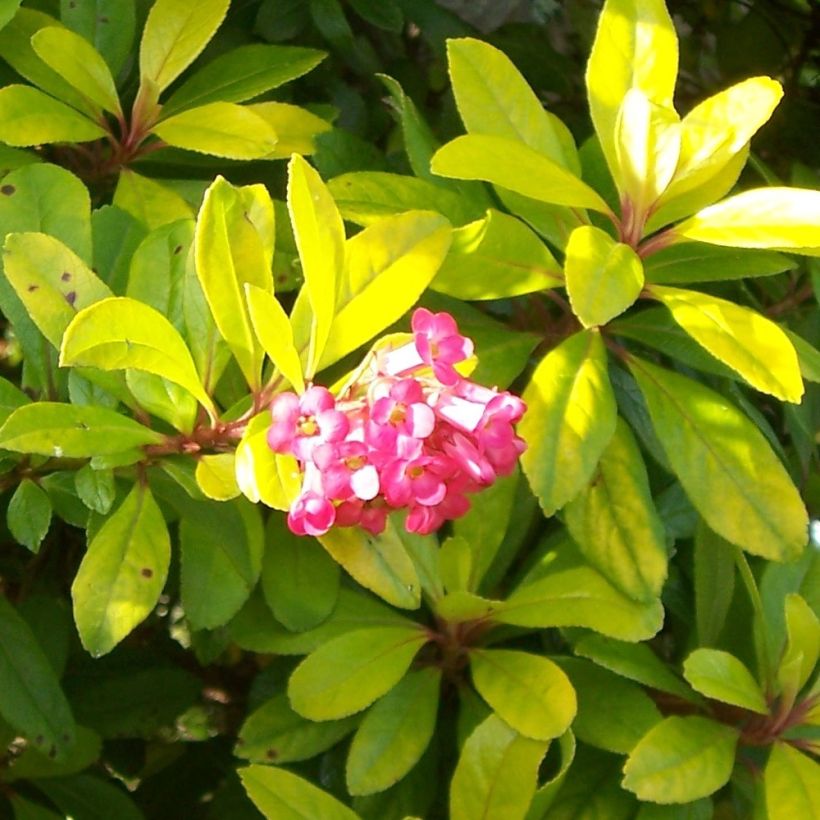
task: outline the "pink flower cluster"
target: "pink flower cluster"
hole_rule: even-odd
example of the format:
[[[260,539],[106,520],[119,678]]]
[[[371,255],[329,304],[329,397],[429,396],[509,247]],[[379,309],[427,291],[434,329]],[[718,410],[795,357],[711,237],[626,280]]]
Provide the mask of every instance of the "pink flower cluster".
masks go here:
[[[302,489],[289,511],[288,525],[296,535],[324,535],[333,526],[360,526],[376,535],[384,530],[389,512],[407,508],[406,530],[426,534],[438,529],[445,521],[463,516],[471,506],[467,496],[493,483],[498,476],[509,474],[526,445],[513,428],[526,409],[522,400],[512,394],[484,387],[461,377],[453,366],[469,358],[473,352],[472,340],[460,335],[452,315],[417,309],[412,318],[413,340],[402,347],[381,349],[348,389],[336,399],[325,387],[311,386],[300,396],[287,391],[274,397],[268,442],[273,451],[295,455],[303,471]]]

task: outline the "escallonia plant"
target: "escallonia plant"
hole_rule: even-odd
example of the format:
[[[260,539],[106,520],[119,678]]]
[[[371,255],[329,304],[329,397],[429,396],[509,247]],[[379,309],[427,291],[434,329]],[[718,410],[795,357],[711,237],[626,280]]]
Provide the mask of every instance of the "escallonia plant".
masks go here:
[[[327,122],[303,108],[283,102],[269,101],[246,103],[312,70],[326,55],[317,49],[253,43],[226,50],[166,92],[207,46],[226,16],[231,0],[208,0],[194,4],[170,0],[158,0],[150,9],[140,38],[137,61],[130,60],[137,23],[134,3],[114,3],[111,8],[92,9],[85,3],[62,3],[60,21],[40,10],[12,5],[0,22],[0,55],[29,85],[16,83],[0,88],[0,141],[6,144],[1,155],[5,167],[12,169],[36,161],[36,155],[18,148],[53,146],[49,156],[96,188],[120,177],[115,200],[136,205],[135,201],[149,196],[167,208],[185,209],[183,195],[152,180],[147,180],[130,168],[140,160],[170,148],[234,160],[287,158],[294,151],[310,153],[314,136],[331,128]]]
[[[820,562],[809,543],[807,510],[794,479],[804,462],[787,456],[749,387],[785,416],[820,376],[820,355],[806,340],[744,304],[734,285],[743,278],[775,275],[798,264],[784,253],[815,255],[820,245],[820,194],[777,186],[732,194],[751,139],[781,95],[773,79],[747,80],[678,117],[672,107],[678,41],[663,3],[607,0],[586,74],[595,136],[578,151],[566,126],[545,110],[504,54],[472,38],[449,42],[450,78],[467,134],[439,148],[396,81],[384,78],[399,115],[415,178],[371,172],[345,174],[326,183],[300,155],[290,158],[284,210],[263,185],[236,186],[219,177],[208,187],[196,220],[177,213],[146,232],[122,263],[110,254],[83,185],[69,172],[45,163],[12,171],[0,187],[0,227],[6,235],[0,299],[24,353],[22,386],[0,381],[2,483],[12,494],[6,520],[16,539],[37,554],[54,514],[88,533],[71,586],[73,620],[83,648],[97,660],[52,665],[21,584],[16,606],[0,598],[1,682],[0,715],[17,757],[0,775],[23,813],[33,802],[19,781],[62,809],[80,794],[112,816],[140,816],[122,789],[99,796],[100,778],[83,773],[120,737],[156,737],[156,713],[175,718],[196,701],[196,679],[181,668],[141,667],[140,634],[188,647],[199,665],[254,666],[251,709],[228,731],[249,799],[268,817],[522,819],[578,817],[810,817],[816,813]],[[461,301],[540,299],[543,293],[564,309],[559,325],[516,332]],[[278,292],[273,271],[282,235],[291,236],[305,283],[295,296]],[[139,717],[106,713],[96,701],[112,690],[147,706]],[[141,91],[145,111],[157,101],[157,77]],[[524,402],[505,390],[520,375]],[[183,7],[160,0],[152,15]]]

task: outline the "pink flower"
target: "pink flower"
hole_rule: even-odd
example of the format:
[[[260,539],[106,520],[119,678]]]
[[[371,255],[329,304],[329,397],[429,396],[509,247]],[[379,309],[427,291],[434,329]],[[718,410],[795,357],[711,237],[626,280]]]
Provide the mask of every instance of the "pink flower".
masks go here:
[[[415,345],[419,355],[424,362],[432,367],[436,378],[445,386],[455,386],[460,378],[453,365],[470,357],[473,352],[473,344],[471,340],[458,334],[456,322],[450,314],[443,312],[434,314],[422,307],[414,312],[411,322]]]
[[[343,502],[336,510],[336,525],[341,526],[359,526],[376,536],[385,530],[387,521],[387,517],[390,510],[381,499],[377,498],[370,502],[364,502],[358,499]]]
[[[413,379],[403,379],[391,385],[388,395],[376,399],[371,408],[370,415],[370,423],[367,429],[367,440],[380,450],[392,450],[403,443],[396,441],[401,437],[412,439],[424,439],[433,431],[435,424],[435,416],[432,409],[426,404],[421,385]],[[415,448],[413,444],[404,443],[405,447]]]
[[[445,472],[440,458],[423,456],[409,461],[397,459],[386,465],[381,474],[382,484],[385,498],[392,507],[401,507],[412,503],[427,506],[433,506],[441,502],[446,493],[446,486],[441,475]]]
[[[281,453],[290,453],[303,462],[309,461],[316,446],[328,442],[336,442],[344,439],[349,429],[349,421],[345,414],[335,409],[335,397],[324,387],[313,386],[309,388],[300,396],[287,392],[277,395],[271,404],[272,424],[267,433],[267,441],[272,450]]]
[[[317,446],[313,452],[314,462],[321,472],[322,485],[326,494],[331,498],[345,500],[355,497],[362,500],[371,500],[378,494],[380,486],[378,473],[375,466],[370,462],[369,449],[363,442],[350,440],[335,444],[325,444]]]
[[[335,508],[329,500],[322,495],[312,490],[308,490],[301,493],[291,506],[287,519],[290,530],[297,535],[321,536],[328,532],[335,522],[336,514]]]

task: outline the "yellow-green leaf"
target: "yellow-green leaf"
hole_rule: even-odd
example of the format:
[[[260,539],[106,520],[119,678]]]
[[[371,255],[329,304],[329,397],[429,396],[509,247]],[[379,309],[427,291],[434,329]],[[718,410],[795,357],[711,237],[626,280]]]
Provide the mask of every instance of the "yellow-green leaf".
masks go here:
[[[675,288],[653,285],[648,290],[668,308],[675,321],[707,351],[739,374],[753,387],[785,401],[799,403],[804,391],[797,354],[786,333],[777,325],[752,309],[703,293]]]
[[[540,201],[580,208],[589,208],[606,213],[610,212],[609,206],[596,192],[573,173],[557,163],[524,144],[509,138],[489,135],[471,134],[456,138],[438,150],[431,160],[431,170],[438,175],[458,179],[486,181]]]
[[[105,136],[106,132],[100,125],[63,103],[32,87],[21,85],[8,85],[0,90],[0,140],[11,146],[23,147],[51,143],[69,142],[76,143],[91,141]]]
[[[490,715],[473,731],[464,744],[450,786],[450,819],[458,820],[523,820],[536,789],[539,766],[548,748],[549,743],[522,736],[495,715]]]
[[[66,330],[63,338],[60,356],[60,366],[84,365],[107,370],[120,370],[131,368],[148,372],[165,378],[190,392],[211,413],[215,412],[213,402],[204,390],[189,350],[179,333],[162,314],[145,304],[125,297],[112,297],[96,303],[78,313]]]
[[[397,531],[395,522],[389,519],[385,531],[379,535],[373,535],[358,527],[334,528],[318,539],[332,557],[360,584],[395,606],[412,610],[419,606],[421,593],[418,575]]]
[[[243,494],[253,503],[261,501],[268,506],[280,510],[287,510],[292,502],[298,494],[301,484],[301,473],[297,462],[292,456],[274,453],[267,443],[267,431],[271,423],[270,413],[262,412],[250,420],[237,447],[235,464],[237,484]]]
[[[235,457],[234,453],[205,454],[198,460],[195,473],[197,483],[204,494],[209,498],[219,501],[227,501],[240,495],[240,490],[236,480]]]
[[[734,764],[738,733],[735,728],[698,716],[669,717],[654,726],[633,749],[624,767],[623,787],[635,793],[642,800],[665,804],[686,803],[711,794],[719,789],[729,780]]]
[[[139,59],[141,81],[149,80],[162,92],[200,53],[212,37],[224,18],[231,0],[201,0],[195,4],[185,0],[157,0],[148,14],[140,46]]]
[[[745,191],[702,210],[673,229],[673,237],[706,242],[714,244],[753,248],[772,248],[813,255],[820,253],[820,191],[779,187],[772,187]]]
[[[615,433],[603,453],[590,485],[565,508],[565,523],[587,559],[617,588],[635,600],[648,602],[659,596],[667,574],[667,556],[664,527],[653,503],[644,462],[634,436],[624,421],[619,418]]]
[[[765,698],[758,684],[742,661],[727,652],[715,649],[701,648],[691,653],[683,663],[683,675],[694,689],[707,697],[764,715],[769,713]]]
[[[168,144],[175,147],[230,159],[243,160],[266,158],[272,153],[277,143],[277,134],[268,122],[248,107],[226,102],[214,102],[195,108],[186,110],[163,120],[153,127],[152,132]]]
[[[502,649],[475,649],[470,654],[471,675],[476,689],[496,713],[511,727],[524,736],[538,740],[549,740],[563,734],[570,726],[577,710],[575,692],[566,675],[556,664],[544,657],[525,652]]]
[[[799,493],[763,435],[747,416],[714,391],[688,378],[632,357],[629,364],[644,396],[655,431],[669,462],[693,504],[713,530],[727,540],[753,553],[775,560],[787,560],[800,554],[807,540],[808,517]]]
[[[570,236],[566,249],[565,269],[566,285],[573,311],[586,328],[605,324],[633,304],[640,293],[644,283],[644,272],[640,258],[630,246],[614,241],[605,231],[593,226],[582,226],[575,229]]]
[[[812,608],[803,597],[795,593],[789,593],[785,600],[785,618],[787,634],[786,646],[778,667],[777,680],[785,703],[793,703],[797,694],[815,671],[820,653],[820,622]]]
[[[255,185],[236,188],[220,176],[207,189],[197,221],[194,240],[196,273],[217,327],[230,348],[248,384],[253,388],[259,387],[264,351],[252,328],[243,286],[250,284],[269,293],[273,292],[272,263],[274,235],[274,212],[271,199],[263,185]]]
[[[171,549],[169,536],[163,516],[148,487],[138,482],[115,512],[105,522],[91,541],[72,585],[72,595],[76,625],[84,647],[95,657],[107,653],[150,613],[163,589],[170,561]]]
[[[247,282],[244,287],[251,322],[257,338],[272,362],[297,392],[302,393],[305,388],[299,354],[294,345],[292,329],[287,315],[279,302],[272,293]]]
[[[441,669],[429,666],[411,671],[386,695],[369,710],[353,738],[346,764],[346,784],[351,795],[365,795],[384,791],[405,776],[419,760],[434,734],[439,702]]]
[[[768,77],[753,77],[736,84],[698,104],[681,120],[681,134],[680,155],[673,179],[659,202],[664,204],[704,185],[721,172],[734,157],[741,153],[753,135],[770,117],[783,94],[781,84]]]
[[[572,135],[562,121],[546,110],[534,92],[509,58],[501,51],[489,44],[472,38],[448,39],[447,48],[449,70],[457,106],[468,133],[500,136],[521,142],[580,177],[580,164]]]
[[[117,116],[121,116],[121,108],[113,77],[107,64],[96,48],[83,37],[63,27],[49,26],[41,29],[32,37],[31,44],[34,50],[41,59],[95,105]]]
[[[307,718],[317,721],[342,718],[360,711],[388,692],[401,680],[421,646],[428,641],[427,633],[419,625],[371,627],[352,631],[325,643],[307,657],[292,674],[288,686],[288,696],[295,711]]]
[[[663,0],[607,0],[599,17],[597,30],[586,71],[586,84],[593,123],[609,166],[615,177],[618,168],[615,145],[616,141],[616,121],[622,101],[631,88],[639,89],[652,103],[671,108],[678,67],[678,41],[672,22]]]
[[[311,818],[326,820],[360,820],[359,816],[337,800],[308,781],[286,770],[266,765],[254,765],[238,770],[243,785],[251,800],[267,820],[305,820]]]
[[[169,223],[193,218],[194,212],[188,203],[175,191],[159,182],[139,174],[129,169],[121,169],[113,201],[114,205],[129,213],[152,231]]]
[[[74,252],[56,238],[42,233],[14,233],[7,235],[3,253],[3,266],[6,276],[35,324],[54,347],[59,348],[65,329],[78,311],[100,300],[112,295],[110,290]]]
[[[326,367],[366,342],[397,320],[416,302],[435,275],[449,248],[451,230],[445,218],[431,212],[410,211],[406,213],[386,218],[366,228],[348,241],[345,248],[345,260],[335,307],[335,315],[324,351],[320,358],[320,368]]]
[[[264,102],[250,105],[246,108],[265,121],[277,136],[276,146],[267,157],[271,159],[288,158],[293,154],[310,155],[316,150],[315,137],[332,130],[331,124],[322,118],[299,106],[280,102]]]
[[[680,120],[674,109],[653,102],[638,88],[633,87],[627,93],[619,109],[616,125],[615,153],[618,161],[618,173],[615,180],[622,195],[628,202],[634,213],[641,216],[653,205],[672,179],[678,160],[680,148]]]
[[[584,331],[571,336],[548,354],[537,367],[522,397],[529,407],[517,430],[529,446],[521,458],[522,467],[545,514],[551,515],[576,496],[591,478],[601,455],[614,432],[616,423],[616,404],[607,372],[606,351],[598,332]]]
[[[307,359],[306,376],[311,379],[317,368],[328,339],[336,310],[336,301],[345,254],[345,235],[341,216],[326,186],[317,173],[301,156],[294,155],[289,164],[287,202],[312,313],[311,341]]]
[[[451,247],[431,284],[432,289],[466,300],[484,300],[511,297],[559,286],[563,283],[561,270],[545,243],[523,221],[495,209],[489,209],[483,218],[453,231]]]
[[[820,764],[785,742],[779,741],[773,745],[763,776],[763,786],[765,791],[766,815],[770,820],[820,820],[820,803],[816,797],[820,792]]]

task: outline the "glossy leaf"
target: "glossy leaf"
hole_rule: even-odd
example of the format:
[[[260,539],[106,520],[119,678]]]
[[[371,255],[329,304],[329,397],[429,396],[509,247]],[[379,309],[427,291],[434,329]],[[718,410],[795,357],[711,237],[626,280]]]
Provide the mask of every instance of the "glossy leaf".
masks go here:
[[[300,156],[294,155],[289,165],[287,203],[312,312],[311,341],[307,359],[306,375],[310,378],[315,372],[328,341],[331,327],[336,313],[336,302],[342,268],[345,257],[345,240],[344,227],[336,205],[321,178]]]
[[[572,336],[551,351],[538,365],[522,397],[529,409],[518,426],[518,432],[529,445],[521,459],[522,467],[545,514],[550,516],[577,495],[593,476],[595,468],[615,429],[616,421],[615,401],[607,373],[606,352],[600,337],[595,331],[585,331]]]
[[[267,101],[246,106],[250,111],[264,120],[277,136],[276,146],[267,159],[287,159],[293,154],[310,155],[317,151],[317,137],[332,131],[332,126],[328,121],[304,108],[287,103]]]
[[[296,47],[253,43],[235,48],[220,55],[193,74],[175,90],[163,106],[164,115],[218,101],[238,103],[254,98],[308,72],[322,61],[324,53],[318,50]]]
[[[771,248],[815,255],[820,251],[820,192],[804,189],[771,187],[745,191],[704,209],[674,228],[674,237],[722,245],[750,248]]]
[[[0,715],[16,729],[24,734],[34,747],[58,760],[64,759],[75,739],[75,725],[71,711],[52,667],[30,628],[18,612],[4,596],[0,596],[0,685],[4,694],[0,701]]]
[[[778,682],[786,702],[793,701],[795,696],[814,673],[820,654],[820,621],[812,608],[803,597],[795,593],[789,593],[785,600],[785,617],[787,640],[785,649],[778,668]]]
[[[100,53],[83,37],[67,29],[55,26],[42,28],[32,38],[31,43],[34,50],[42,60],[65,79],[94,105],[117,116],[122,114],[119,99],[111,71]]]
[[[302,393],[305,388],[300,358],[293,342],[293,333],[288,317],[281,305],[272,293],[250,284],[245,284],[245,292],[252,326],[260,343],[277,368],[298,393]]]
[[[447,46],[449,71],[459,113],[469,133],[493,135],[519,141],[580,177],[580,165],[572,136],[567,128],[556,116],[545,110],[541,102],[509,58],[502,52],[487,43],[471,38],[449,39]]]
[[[141,820],[142,814],[123,787],[89,774],[79,774],[64,778],[45,778],[39,781],[38,787],[60,811],[64,817],[87,817],[91,820],[113,815],[120,820]]]
[[[678,42],[672,22],[663,0],[607,0],[601,13],[586,72],[586,84],[593,123],[609,167],[615,175],[618,168],[615,145],[617,116],[622,101],[630,89],[635,88],[656,104],[671,108],[678,67]]]
[[[753,310],[710,295],[692,291],[654,285],[649,289],[651,294],[665,305],[680,326],[711,354],[737,372],[753,387],[783,400],[798,404],[804,392],[797,355],[789,338],[775,323]]]
[[[618,165],[616,180],[619,189],[630,204],[634,214],[643,215],[654,205],[673,177],[679,156],[681,140],[680,118],[671,106],[655,104],[641,89],[634,86],[627,91],[619,109],[615,124],[615,154]]]
[[[312,722],[302,717],[291,709],[286,694],[282,693],[273,696],[248,716],[239,733],[235,755],[251,762],[266,763],[276,762],[281,763],[295,762],[311,758],[327,750],[354,729],[358,718],[354,717],[335,721]]]
[[[647,403],[653,425],[668,459],[691,501],[712,529],[720,535],[750,552],[778,560],[798,555],[806,540],[807,515],[796,489],[762,434],[745,415],[712,390],[681,375],[667,371],[633,357],[629,363]]]
[[[415,568],[397,531],[397,524],[389,519],[385,531],[379,535],[373,535],[358,527],[334,528],[318,539],[334,559],[360,584],[395,606],[412,610],[419,606],[421,598],[420,582]]]
[[[340,585],[340,574],[339,567],[315,539],[307,539],[297,536],[290,531],[283,516],[270,516],[267,523],[265,536],[266,546],[263,561],[261,584],[265,598],[276,619],[289,630],[301,632],[315,628],[325,620],[336,607]]]
[[[569,678],[577,697],[578,713],[572,724],[572,731],[585,743],[619,754],[628,754],[645,734],[663,718],[651,697],[641,688],[609,671],[584,660],[573,658],[559,658],[559,665]],[[614,710],[608,707],[613,703],[618,703],[618,708]]]
[[[544,569],[538,578],[525,580],[507,599],[492,616],[493,621],[526,627],[581,626],[627,641],[646,640],[660,629],[663,619],[663,608],[657,600],[644,604],[636,602],[617,590],[597,571],[584,563],[571,544],[562,545],[561,554],[549,553],[544,560]]]
[[[16,541],[35,553],[39,551],[40,545],[48,532],[52,515],[52,506],[47,494],[31,479],[26,478],[21,481],[9,502],[6,516],[6,520],[9,531]]]
[[[301,483],[301,474],[296,460],[291,456],[273,453],[267,442],[267,431],[271,423],[269,412],[263,412],[252,418],[248,424],[236,450],[235,465],[237,483],[242,493],[253,503],[261,501],[268,506],[280,510],[287,510],[298,494]]]
[[[112,470],[95,470],[89,464],[76,472],[74,481],[78,496],[89,509],[102,515],[108,514],[116,497],[116,487]]]
[[[576,653],[617,674],[651,688],[668,693],[684,700],[692,700],[697,698],[685,683],[679,679],[647,644],[628,643],[598,635],[588,635],[580,640],[574,647]]]
[[[246,601],[256,584],[261,572],[264,543],[263,529],[258,510],[243,500],[221,505],[207,504],[199,505],[182,518],[179,529],[181,551],[180,588],[183,607],[187,618],[195,629],[213,629],[226,623]]]
[[[42,233],[16,233],[7,236],[3,252],[3,265],[6,276],[34,322],[50,343],[59,349],[65,329],[78,311],[111,295],[111,291],[73,251],[57,239]]]
[[[60,19],[67,27],[81,35],[96,48],[106,61],[113,75],[117,76],[126,60],[133,43],[136,25],[136,10],[131,0],[60,0]]]
[[[106,654],[147,617],[156,604],[164,586],[170,562],[170,540],[162,513],[148,488],[137,483],[123,502],[105,522],[90,542],[72,585],[72,594],[75,620],[82,644],[95,657]]]
[[[474,134],[456,138],[438,150],[432,159],[431,168],[438,175],[457,179],[486,181],[540,201],[577,208],[589,208],[606,213],[610,212],[609,207],[597,193],[570,171],[524,144],[504,137]]]
[[[62,342],[60,362],[63,366],[87,365],[105,370],[137,369],[163,377],[187,390],[212,413],[214,405],[202,386],[189,350],[178,332],[162,314],[147,305],[125,297],[114,297],[100,301],[78,313],[66,330]]]
[[[324,820],[360,820],[355,813],[331,796],[306,780],[288,771],[271,766],[254,765],[239,770],[240,779],[251,800],[268,820],[301,820],[306,817],[320,817]]]
[[[178,193],[162,183],[136,173],[132,169],[124,168],[120,173],[113,203],[130,214],[149,229],[153,230],[177,221],[190,219],[194,216],[191,207]]]
[[[126,373],[126,384],[135,401],[143,410],[164,420],[181,432],[190,433],[194,428],[199,407],[194,397],[179,385],[151,373],[130,369]]]
[[[220,501],[226,501],[237,497],[241,492],[236,481],[235,458],[233,453],[204,454],[198,461],[196,467],[196,481],[203,493],[210,499]]]
[[[495,715],[491,715],[478,726],[464,744],[450,785],[450,817],[454,820],[473,820],[478,817],[487,820],[523,820],[535,791],[539,765],[546,752],[548,743],[523,737]]]
[[[498,715],[512,728],[524,736],[538,740],[549,740],[563,734],[569,727],[576,713],[577,706],[575,693],[567,677],[559,667],[547,658],[524,652],[502,649],[483,649],[470,652],[470,664],[473,682],[477,690]]]
[[[633,304],[643,288],[644,274],[640,258],[631,247],[622,243],[617,243],[602,230],[593,226],[583,226],[573,230],[566,247],[565,272],[567,290],[574,313],[587,328],[605,324]]]
[[[430,666],[409,672],[400,682],[367,712],[352,741],[346,767],[346,784],[351,795],[364,795],[383,791],[405,776],[416,764],[432,739],[438,710],[441,670]]]
[[[101,407],[72,405],[53,402],[39,402],[22,406],[11,414],[0,430],[0,448],[14,452],[33,453],[54,457],[81,458],[119,453],[141,446],[160,443],[163,439],[162,435],[115,411]]]
[[[792,269],[797,263],[788,257],[771,251],[765,251],[724,247],[702,243],[685,243],[674,245],[648,257],[643,261],[647,282],[670,285],[689,283],[728,280],[768,276]]]
[[[626,423],[618,419],[615,433],[603,453],[592,481],[565,509],[565,522],[570,533],[587,559],[617,588],[635,600],[648,602],[659,596],[667,574],[667,558],[664,525],[654,506],[645,466],[637,442]]]
[[[346,243],[345,261],[335,306],[335,314],[324,351],[320,358],[320,367],[325,367],[366,342],[395,321],[413,305],[434,276],[444,258],[450,243],[450,227],[441,216],[428,212],[410,212],[394,217],[388,217],[362,231]]]
[[[157,0],[148,15],[142,37],[139,54],[140,77],[143,84],[147,80],[154,84],[159,92],[168,86],[199,54],[211,38],[221,23],[227,11],[230,0],[205,0],[194,6],[184,0]]]
[[[370,225],[386,216],[391,216],[410,210],[434,210],[449,220],[454,225],[462,225],[480,216],[482,209],[460,193],[440,184],[438,179],[435,183],[426,179],[378,171],[363,171],[342,174],[330,180],[327,185],[342,215],[345,219],[364,226]]]
[[[782,88],[778,82],[767,77],[753,77],[736,84],[706,99],[694,107],[681,121],[680,146],[680,157],[671,183],[661,199],[661,203],[665,203],[702,186],[717,175],[742,151],[756,131],[767,122],[782,96]]]
[[[683,674],[692,687],[707,697],[764,715],[770,713],[765,698],[759,686],[745,665],[730,653],[720,650],[702,648],[694,651],[685,660],[683,666]]]
[[[563,281],[560,269],[546,245],[522,221],[491,208],[484,218],[453,231],[451,247],[431,285],[434,290],[467,300],[481,300],[511,297],[559,286]]]
[[[632,751],[624,767],[624,787],[635,793],[640,799],[663,804],[688,802],[714,793],[728,781],[733,768],[735,748],[738,741],[738,732],[733,728],[702,717],[668,717],[651,729]]]
[[[213,102],[199,107],[186,110],[163,120],[151,130],[166,143],[177,148],[238,160],[260,159],[269,155],[275,148],[277,141],[276,133],[266,120],[246,107],[226,102]]]
[[[245,298],[244,285],[251,285],[271,294],[273,288],[271,268],[273,249],[274,213],[269,193],[260,185],[236,188],[220,176],[208,189],[198,218],[194,240],[196,272],[218,329],[233,353],[249,385],[254,388],[259,386],[263,350],[253,331]]]
[[[51,143],[69,142],[80,143],[94,140],[107,135],[102,127],[65,104],[32,87],[21,85],[8,85],[0,90],[0,139],[8,145],[23,147]]]
[[[818,808],[817,795],[820,788],[820,765],[814,760],[786,743],[776,742],[773,746],[763,774],[763,782],[767,815],[772,820],[790,820],[797,817],[813,820],[820,818],[820,808]]]
[[[323,644],[303,661],[292,674],[288,686],[288,695],[295,711],[312,720],[330,720],[342,718],[360,711],[391,690],[404,676],[414,657],[428,639],[426,633],[417,625],[366,628],[347,633]]]

